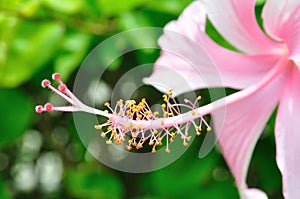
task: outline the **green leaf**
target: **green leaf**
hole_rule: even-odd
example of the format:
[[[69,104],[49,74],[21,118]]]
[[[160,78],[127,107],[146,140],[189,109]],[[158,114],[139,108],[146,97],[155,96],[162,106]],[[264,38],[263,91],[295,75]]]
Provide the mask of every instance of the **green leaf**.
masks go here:
[[[82,170],[80,172],[73,170],[67,172],[65,179],[66,188],[70,193],[72,195],[79,198],[102,199],[117,199],[122,198],[124,191],[122,185],[118,179],[112,175],[107,174],[98,172],[94,172]]]
[[[142,197],[137,197],[133,199],[163,199],[163,197],[159,197],[149,196],[146,196]]]
[[[48,0],[43,0],[43,3],[50,8],[56,11],[68,14],[74,14],[80,11],[83,5],[83,0]]]
[[[27,1],[21,0],[1,0],[1,8],[5,10],[15,11],[19,13],[21,15],[25,17],[29,17],[35,14],[37,10],[38,10],[40,5],[40,1],[34,0],[25,0]]]
[[[0,89],[0,112],[2,116],[0,122],[0,147],[2,147],[12,143],[19,137],[23,134],[30,124],[32,120],[34,112],[34,107],[32,102],[28,96],[21,92],[15,89]]]
[[[10,30],[10,38],[8,37],[1,39],[2,48],[0,51],[4,51],[6,55],[2,59],[0,63],[0,87],[15,87],[30,79],[35,72],[43,66],[45,66],[45,63],[50,60],[55,51],[64,32],[64,28],[60,24],[51,22],[47,23],[40,23],[29,21],[22,21],[14,21],[13,30]],[[10,25],[2,23],[1,29]]]
[[[12,198],[9,194],[6,187],[5,186],[4,182],[0,177],[0,198],[3,199],[12,199]]]
[[[54,66],[55,71],[60,73],[63,79],[68,79],[69,75],[80,65],[88,48],[90,43],[91,37],[89,34],[78,32],[67,33],[63,42],[61,50],[59,54],[59,55],[55,61]]]
[[[148,175],[146,180],[147,184],[145,183],[143,187],[144,190],[151,188],[155,194],[162,196],[177,196],[183,197],[187,195],[187,193],[191,193],[199,189],[200,184],[204,185],[211,177],[213,170],[216,164],[217,157],[212,153],[203,159],[199,159],[196,153],[189,154],[186,152],[181,158],[167,167],[161,170],[152,173]]]
[[[126,0],[126,2],[125,4],[123,0],[114,0],[113,2],[110,0],[98,0],[97,3],[98,7],[104,15],[117,15],[123,12],[125,12],[133,9],[148,2],[148,0]]]
[[[182,0],[178,1],[170,0],[160,0],[159,2],[157,1],[150,1],[148,5],[152,8],[153,8],[159,11],[176,15],[178,16],[184,9],[185,8],[193,1],[191,0]]]

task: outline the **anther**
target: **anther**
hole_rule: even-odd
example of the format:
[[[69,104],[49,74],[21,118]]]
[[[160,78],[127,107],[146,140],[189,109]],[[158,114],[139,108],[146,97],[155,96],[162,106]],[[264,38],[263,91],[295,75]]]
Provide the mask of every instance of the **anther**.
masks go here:
[[[126,144],[126,149],[127,151],[131,151],[132,149],[132,147],[127,145]]]
[[[111,140],[107,140],[106,143],[107,144],[109,145],[113,143],[112,142]]]
[[[95,125],[94,128],[98,130],[101,130],[102,129],[102,125]]]
[[[192,116],[196,116],[194,115],[196,114],[194,110],[191,111]]]
[[[155,153],[156,151],[156,149],[154,148],[152,148],[152,153]]]
[[[100,135],[102,138],[106,137],[106,134],[103,132],[102,131]]]

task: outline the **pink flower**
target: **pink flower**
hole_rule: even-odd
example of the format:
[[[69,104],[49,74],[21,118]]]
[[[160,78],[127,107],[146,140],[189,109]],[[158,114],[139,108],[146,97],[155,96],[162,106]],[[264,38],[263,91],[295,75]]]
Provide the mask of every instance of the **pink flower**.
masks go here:
[[[218,134],[218,140],[225,158],[231,170],[242,198],[267,198],[266,194],[257,189],[249,189],[245,182],[250,159],[256,143],[265,125],[275,108],[279,103],[277,114],[275,130],[276,144],[276,160],[282,175],[284,198],[289,199],[299,198],[300,192],[300,130],[300,22],[300,1],[296,0],[285,1],[279,0],[267,0],[262,13],[263,23],[266,34],[261,30],[257,23],[255,16],[255,0],[240,1],[236,0],[204,0],[193,2],[182,14],[177,21],[170,22],[165,28],[164,33],[160,39],[159,43],[163,51],[156,63],[153,73],[145,82],[153,85],[162,90],[161,85],[172,88],[178,94],[195,89],[211,87],[229,87],[242,90],[224,98],[226,104],[222,105],[220,101],[216,101],[206,108],[212,107],[205,113],[212,112],[215,130]],[[205,30],[206,16],[223,37],[240,51],[239,53],[228,50],[217,44],[207,36]],[[226,108],[226,117],[224,122],[220,113]],[[180,74],[182,80],[174,81],[176,75]],[[222,81],[219,81],[218,73],[221,77]],[[181,33],[176,35],[174,32]]]

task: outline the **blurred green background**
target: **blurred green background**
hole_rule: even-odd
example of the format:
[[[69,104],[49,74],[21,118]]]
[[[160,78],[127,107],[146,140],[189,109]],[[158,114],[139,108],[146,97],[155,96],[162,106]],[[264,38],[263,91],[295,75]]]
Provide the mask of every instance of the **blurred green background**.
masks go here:
[[[230,199],[239,198],[233,179],[217,147],[207,156],[202,159],[198,159],[198,151],[204,136],[196,137],[192,145],[182,157],[167,167],[158,171],[142,174],[135,174],[120,172],[109,168],[101,164],[88,153],[78,137],[71,114],[63,113],[37,115],[34,111],[35,104],[43,104],[53,97],[53,93],[41,88],[40,83],[42,79],[49,78],[53,72],[60,72],[67,83],[71,88],[78,68],[88,53],[102,41],[117,33],[139,27],[162,27],[171,20],[175,19],[192,0],[130,0],[124,1],[116,0],[0,0],[0,141],[0,199],[23,198],[52,198],[139,199],[174,199],[189,198]],[[275,162],[275,148],[273,132],[274,122],[274,117],[272,117],[257,145],[251,163],[247,181],[250,187],[258,187],[267,192],[271,199],[282,198],[281,191],[281,177]],[[111,64],[103,76],[103,91],[110,92],[118,78],[135,66],[148,63],[153,63],[160,54],[157,50],[149,51],[141,50],[124,55]],[[161,93],[150,87],[146,87],[135,97],[151,96],[151,100],[161,99]],[[208,34],[222,45],[231,48],[208,23],[207,30]],[[120,51],[118,45],[112,45],[105,54],[109,57]],[[262,1],[258,2],[256,9],[259,23],[262,23],[259,17],[262,7]],[[130,38],[128,42],[134,44],[140,38]],[[201,91],[204,99],[207,92]]]

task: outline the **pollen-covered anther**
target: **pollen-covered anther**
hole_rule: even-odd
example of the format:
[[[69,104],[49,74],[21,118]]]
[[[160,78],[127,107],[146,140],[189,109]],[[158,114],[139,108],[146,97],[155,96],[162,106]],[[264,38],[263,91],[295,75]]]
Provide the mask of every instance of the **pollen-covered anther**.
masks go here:
[[[159,116],[159,112],[156,111],[152,113],[155,115],[153,116],[158,117]]]
[[[185,140],[183,143],[183,147],[184,145],[185,147],[189,145],[188,144]]]
[[[94,125],[95,129],[100,130],[102,129],[102,125],[95,125],[95,127]]]
[[[127,147],[125,147],[127,151],[131,151],[132,149],[132,147],[128,145],[125,146]]]
[[[207,127],[206,131],[207,129],[207,132],[209,132],[213,129],[211,127]]]
[[[111,140],[107,140],[106,143],[107,144],[109,145],[113,143],[112,142]]]
[[[168,153],[170,153],[171,152],[169,148],[167,148],[164,150]]]
[[[140,143],[136,145],[136,149],[144,148],[142,147],[144,146]]]
[[[203,131],[202,130],[201,126],[199,126],[195,129],[199,132]]]
[[[156,150],[153,146],[152,151],[153,154],[154,152],[155,154]]]
[[[103,132],[101,132],[100,135],[102,138],[106,137],[106,134]]]
[[[194,110],[191,111],[192,116],[196,116],[194,115],[196,114]]]
[[[167,102],[168,100],[168,99],[167,95],[163,95],[162,98],[163,96],[163,101]]]

